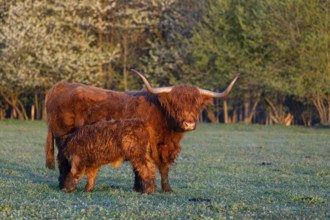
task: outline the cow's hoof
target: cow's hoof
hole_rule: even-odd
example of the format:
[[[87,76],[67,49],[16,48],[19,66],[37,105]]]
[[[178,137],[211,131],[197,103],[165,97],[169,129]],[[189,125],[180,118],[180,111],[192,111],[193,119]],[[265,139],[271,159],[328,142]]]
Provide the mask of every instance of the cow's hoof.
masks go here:
[[[85,187],[84,192],[91,192],[95,189],[91,188],[88,188],[86,189]]]
[[[143,189],[141,186],[134,186],[133,190],[134,188],[134,191],[141,193],[142,193]]]
[[[171,189],[168,189],[164,190],[164,189],[162,190],[166,193],[172,193],[175,192]]]
[[[64,185],[66,184],[60,183],[59,182],[59,186],[58,186],[60,190],[63,190],[64,189]]]
[[[65,188],[66,184],[66,179],[64,178],[59,177],[59,189],[61,189],[61,190]]]
[[[169,184],[162,184],[162,190],[167,193],[172,193],[173,191]]]
[[[144,184],[142,180],[142,179],[137,176],[135,178],[134,186],[134,190],[137,192],[142,193],[143,191],[144,186],[143,186]]]

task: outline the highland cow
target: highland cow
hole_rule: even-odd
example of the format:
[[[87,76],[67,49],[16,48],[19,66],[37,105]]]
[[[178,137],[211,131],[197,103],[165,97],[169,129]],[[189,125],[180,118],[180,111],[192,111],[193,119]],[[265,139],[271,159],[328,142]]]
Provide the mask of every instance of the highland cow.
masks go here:
[[[60,143],[61,137],[79,128],[84,125],[91,124],[101,120],[138,118],[145,121],[151,128],[149,132],[152,132],[150,142],[153,147],[152,158],[160,171],[162,189],[166,192],[171,192],[172,190],[169,183],[168,174],[170,166],[175,160],[181,150],[180,142],[184,135],[184,131],[190,131],[195,129],[197,120],[201,110],[206,105],[212,104],[213,98],[223,98],[227,96],[233,87],[239,76],[235,77],[224,92],[219,93],[206,90],[193,86],[186,85],[157,88],[152,87],[144,76],[137,71],[133,70],[143,81],[147,91],[127,92],[120,92],[98,88],[76,83],[59,83],[53,86],[49,91],[46,97],[46,103],[48,131],[45,150],[46,156],[46,168],[55,169],[54,152],[54,139],[58,148],[58,153],[57,157],[60,174],[59,179],[59,187],[63,188],[66,177],[70,170],[70,165],[62,153],[63,147]],[[144,183],[135,170],[135,182],[134,187],[136,191],[140,191]]]
[[[147,126],[141,120],[133,119],[120,120],[101,121],[91,125],[86,125],[69,134],[62,138],[63,150],[63,154],[71,164],[71,170],[65,182],[64,192],[71,192],[75,190],[79,179],[85,174],[87,177],[87,183],[84,191],[89,192],[93,190],[97,174],[101,166],[109,163],[117,169],[125,159],[130,161],[135,170],[141,178],[144,183],[140,192],[148,194],[154,192],[156,187],[155,182],[155,165],[151,158],[151,146],[149,142],[150,137]]]

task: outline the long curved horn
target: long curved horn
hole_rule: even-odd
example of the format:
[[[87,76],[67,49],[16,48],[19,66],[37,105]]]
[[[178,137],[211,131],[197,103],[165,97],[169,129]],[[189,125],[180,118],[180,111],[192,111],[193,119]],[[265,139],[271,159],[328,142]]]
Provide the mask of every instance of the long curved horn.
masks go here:
[[[209,91],[210,90],[199,89],[200,93],[200,94],[214,98],[222,98],[228,95],[230,92],[233,86],[238,79],[239,79],[240,75],[241,74],[237,74],[233,80],[231,82],[225,91],[220,93]]]
[[[134,72],[143,80],[145,86],[148,91],[149,92],[153,94],[170,93],[172,89],[172,87],[153,88],[151,86],[145,77],[140,73],[134,69],[130,69]]]

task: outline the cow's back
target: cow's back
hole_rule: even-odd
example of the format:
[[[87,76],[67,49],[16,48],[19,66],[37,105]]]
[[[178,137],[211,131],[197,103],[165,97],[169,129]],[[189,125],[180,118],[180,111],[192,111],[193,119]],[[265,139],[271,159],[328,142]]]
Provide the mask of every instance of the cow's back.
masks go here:
[[[79,127],[85,124],[87,120],[88,115],[86,113],[90,107],[95,105],[103,101],[107,98],[107,90],[76,83],[58,83],[50,89],[46,97],[45,101],[47,113],[47,122],[50,129],[55,136],[61,136],[66,134],[73,130],[74,128]]]

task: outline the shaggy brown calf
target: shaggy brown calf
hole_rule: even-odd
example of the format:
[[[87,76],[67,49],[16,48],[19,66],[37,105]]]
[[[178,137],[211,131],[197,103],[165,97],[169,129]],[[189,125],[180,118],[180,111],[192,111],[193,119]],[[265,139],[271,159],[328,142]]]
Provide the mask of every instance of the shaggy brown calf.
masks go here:
[[[142,179],[144,184],[140,193],[150,193],[154,192],[156,187],[155,182],[155,166],[150,155],[152,150],[149,141],[150,138],[148,129],[142,121],[137,119],[131,119],[129,120],[121,120],[101,121],[91,125],[87,125],[83,126],[74,132],[66,136],[63,140],[63,154],[68,159],[71,164],[71,170],[65,182],[64,192],[72,192],[76,187],[79,179],[85,174],[87,177],[87,183],[84,191],[89,192],[93,190],[97,174],[101,166],[109,163],[117,169],[125,159],[129,160],[138,174]]]

